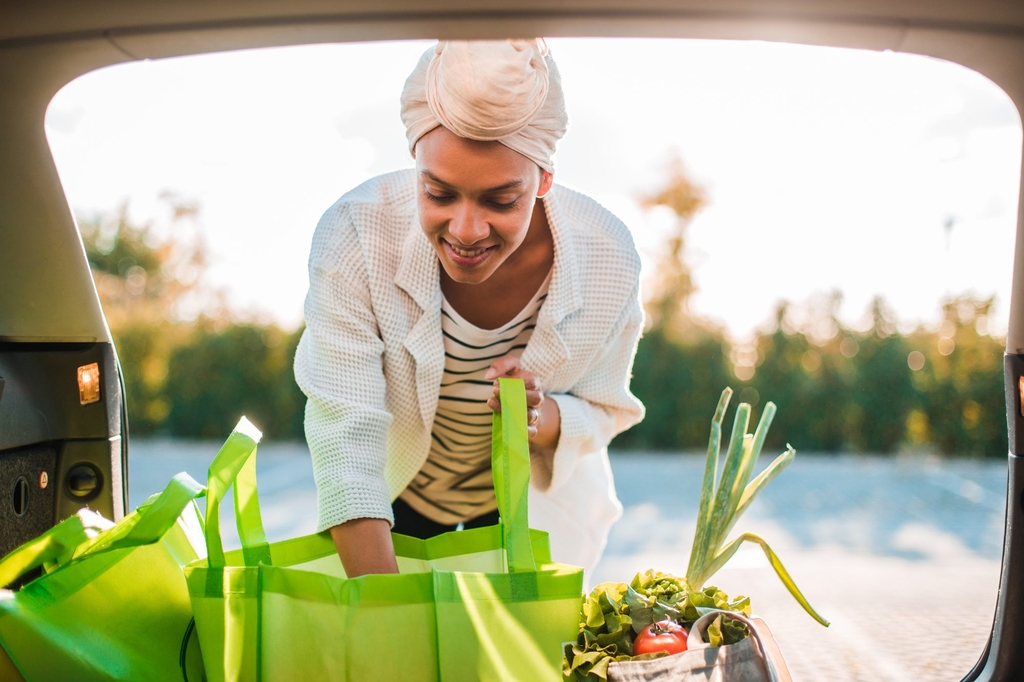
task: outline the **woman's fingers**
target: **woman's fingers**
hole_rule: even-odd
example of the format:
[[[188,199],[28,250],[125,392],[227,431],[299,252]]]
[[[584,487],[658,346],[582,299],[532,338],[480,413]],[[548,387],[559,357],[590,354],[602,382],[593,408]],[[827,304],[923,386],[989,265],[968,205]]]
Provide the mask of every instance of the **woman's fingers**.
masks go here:
[[[540,398],[542,399],[532,404],[528,401],[527,405],[527,411],[528,415],[532,413],[536,414],[539,419],[539,406],[543,401],[543,397]],[[500,411],[500,401],[497,395],[488,399],[487,404],[493,411]]]
[[[539,409],[535,407],[527,407],[527,425],[528,439],[532,440],[537,436],[540,413]],[[489,408],[496,412],[500,412],[500,403],[498,398],[490,398],[487,403]]]
[[[496,359],[492,364],[484,375],[484,379],[496,379],[499,377],[517,377],[520,370],[521,372],[521,364],[519,358],[513,355],[506,355]]]
[[[498,357],[485,374],[485,379],[494,379],[493,396],[487,402],[489,408],[496,412],[500,411],[500,391],[498,377],[518,378],[523,380],[526,391],[527,417],[527,430],[529,439],[533,440],[537,436],[540,413],[539,406],[543,403],[544,399],[539,378],[536,374],[523,368],[518,357],[511,355]]]
[[[527,388],[526,395],[526,402],[528,407],[537,407],[544,401],[544,394],[539,388],[532,390]],[[492,393],[493,397],[496,398],[500,397],[500,389],[499,384],[495,381]]]
[[[513,355],[506,355],[495,360],[484,375],[484,379],[489,380],[501,377],[518,378],[523,379],[527,390],[540,390],[540,385],[539,378],[532,372],[523,368],[519,358]]]
[[[497,379],[501,377],[518,378],[523,380],[527,395],[527,404],[533,406],[539,405],[543,398],[539,377],[534,373],[522,368],[518,357],[511,355],[507,355],[499,358],[495,361],[484,375],[484,379],[494,379],[494,395],[499,396],[499,384]]]

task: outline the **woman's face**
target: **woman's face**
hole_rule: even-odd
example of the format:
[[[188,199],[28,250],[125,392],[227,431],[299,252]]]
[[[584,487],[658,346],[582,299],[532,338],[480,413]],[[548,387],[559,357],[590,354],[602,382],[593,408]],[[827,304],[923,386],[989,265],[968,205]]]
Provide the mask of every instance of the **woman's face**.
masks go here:
[[[445,271],[451,279],[459,283],[474,284],[487,280],[519,247],[527,236],[537,196],[545,194],[551,187],[552,175],[542,170],[531,160],[496,141],[482,142],[459,137],[439,126],[422,137],[416,144],[416,168],[418,176],[418,210],[421,227],[433,246]]]

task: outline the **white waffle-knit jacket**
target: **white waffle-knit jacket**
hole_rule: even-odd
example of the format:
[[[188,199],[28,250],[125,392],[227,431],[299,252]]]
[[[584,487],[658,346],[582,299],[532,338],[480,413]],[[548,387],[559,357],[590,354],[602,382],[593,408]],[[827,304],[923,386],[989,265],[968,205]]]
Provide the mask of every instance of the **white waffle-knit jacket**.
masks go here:
[[[427,458],[444,365],[438,257],[417,222],[415,171],[406,169],[374,178],[344,195],[323,215],[314,234],[309,261],[310,288],[304,305],[306,328],[295,355],[295,378],[307,397],[305,427],[317,487],[320,531],[358,517],[394,520],[390,504],[415,476]],[[561,412],[561,433],[550,472],[533,469],[529,503],[531,526],[549,531],[554,559],[590,568],[601,555],[611,525],[621,514],[605,449],[613,436],[642,419],[643,407],[627,389],[643,316],[639,296],[639,258],[626,226],[593,200],[556,185],[543,200],[555,244],[552,279],[535,331],[521,358],[523,366],[537,374],[547,397],[556,401]]]

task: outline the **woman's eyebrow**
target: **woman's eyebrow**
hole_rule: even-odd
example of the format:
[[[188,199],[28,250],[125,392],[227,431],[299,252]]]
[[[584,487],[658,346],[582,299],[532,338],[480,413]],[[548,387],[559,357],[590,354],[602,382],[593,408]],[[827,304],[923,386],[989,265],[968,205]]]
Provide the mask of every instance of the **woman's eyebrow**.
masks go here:
[[[517,179],[498,186],[486,189],[481,193],[495,193],[517,188],[524,184],[523,180]],[[457,188],[434,175],[430,171],[424,170],[420,173],[436,183],[450,189],[457,189]]]

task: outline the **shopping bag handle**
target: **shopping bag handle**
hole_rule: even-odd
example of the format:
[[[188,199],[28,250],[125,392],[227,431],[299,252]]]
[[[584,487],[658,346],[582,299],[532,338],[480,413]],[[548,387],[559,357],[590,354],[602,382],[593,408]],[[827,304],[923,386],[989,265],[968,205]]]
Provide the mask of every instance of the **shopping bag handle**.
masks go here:
[[[205,487],[196,481],[188,473],[182,472],[172,478],[163,491],[150,497],[132,513],[137,519],[128,523],[122,523],[80,545],[75,551],[72,558],[77,559],[83,556],[121,549],[156,543],[173,527],[188,504],[205,494]]]
[[[710,644],[704,641],[708,628],[719,615],[738,621],[746,625],[748,633],[758,652],[762,670],[769,682],[792,682],[785,663],[770,631],[761,619],[753,616],[748,617],[741,613],[732,611],[709,609],[692,625],[687,638],[687,649],[692,650],[710,648]]]
[[[60,557],[68,555],[80,544],[89,540],[89,534],[86,526],[77,514],[65,520],[48,530],[36,538],[25,543],[12,551],[0,561],[0,587],[6,587],[27,573],[46,564],[56,562]]]
[[[183,472],[175,476],[161,494],[152,496],[128,518],[128,522],[108,527],[85,524],[79,514],[69,517],[40,536],[16,549],[0,561],[0,586],[8,585],[29,571],[48,564],[61,565],[88,555],[155,543],[176,523],[183,510],[191,501],[204,494],[205,488]]]
[[[503,544],[506,554],[509,572],[536,572],[536,567],[529,532],[528,505],[528,494],[530,474],[530,455],[527,424],[527,412],[525,386],[522,379],[499,378],[500,412],[495,413],[492,424],[492,474],[499,515],[501,522]]]
[[[262,521],[256,485],[256,450],[262,433],[243,416],[210,465],[208,471],[206,517],[206,541],[209,567],[214,568],[224,567],[226,562],[220,530],[220,504],[228,489],[233,487],[235,520],[243,551],[243,561],[245,566],[254,566],[270,559],[269,548]]]

